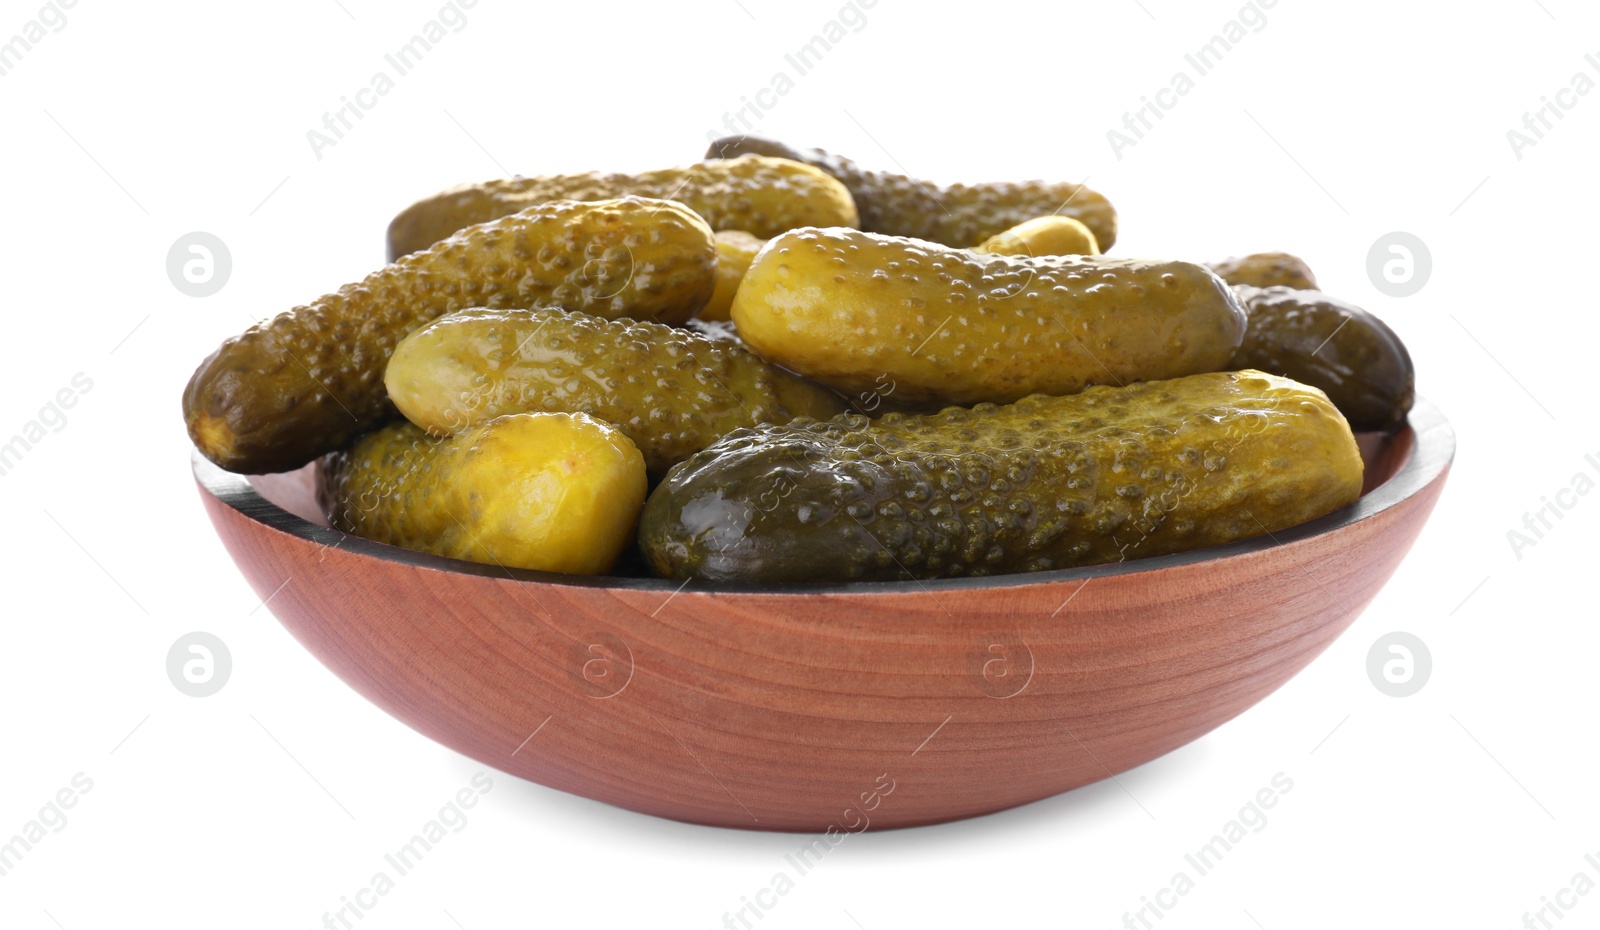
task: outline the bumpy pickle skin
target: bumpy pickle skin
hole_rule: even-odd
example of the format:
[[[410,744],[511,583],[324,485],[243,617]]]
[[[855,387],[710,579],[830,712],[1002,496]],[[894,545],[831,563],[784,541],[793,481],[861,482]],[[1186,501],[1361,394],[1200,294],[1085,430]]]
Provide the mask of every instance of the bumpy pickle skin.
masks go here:
[[[455,187],[420,201],[398,214],[387,229],[390,259],[425,248],[467,226],[496,219],[535,204],[558,200],[588,201],[630,196],[677,200],[701,215],[715,229],[738,229],[763,238],[804,225],[858,226],[859,216],[851,194],[837,179],[817,168],[784,158],[707,160],[690,166],[634,174],[598,173],[503,179]]]
[[[799,149],[760,135],[729,136],[711,143],[706,156],[712,158],[757,156],[785,158],[810,164],[841,180],[855,199],[862,230],[931,240],[956,247],[973,247],[994,235],[1038,216],[1062,215],[1078,219],[1092,230],[1101,249],[1110,250],[1117,237],[1117,214],[1107,198],[1083,185],[1060,182],[1035,181],[940,185],[894,173],[865,170],[850,159],[818,149]]]
[[[1302,259],[1289,253],[1269,252],[1232,257],[1208,265],[1230,285],[1261,287],[1283,286],[1302,289],[1314,290],[1318,287],[1311,267]]]
[[[319,500],[334,528],[373,540],[437,555],[503,566],[576,574],[598,574],[610,571],[631,541],[648,486],[642,455],[618,429],[581,414],[514,414],[491,420],[449,438],[434,437],[402,420],[361,437],[349,448],[323,458],[318,483]]]
[[[208,460],[237,473],[262,473],[294,469],[382,423],[395,413],[382,384],[386,362],[401,337],[447,312],[475,306],[512,307],[552,304],[605,316],[682,322],[703,305],[714,289],[715,244],[702,218],[675,202],[624,197],[616,201],[550,203],[468,229],[306,305],[297,307],[224,342],[194,373],[183,395],[183,413],[192,439]]]
[[[615,425],[639,448],[653,477],[734,429],[764,422],[782,423],[799,416],[828,418],[846,409],[843,400],[823,387],[768,364],[735,343],[655,323],[609,320],[555,308],[527,310],[473,310],[447,315],[401,340],[384,376],[391,399],[409,420],[436,434],[449,434],[510,412],[563,411],[586,414]]]
[[[1324,515],[1358,499],[1363,464],[1349,425],[1319,390],[1250,370],[1093,389],[1068,397],[1033,396],[1009,406],[981,405],[922,417],[888,414],[874,421],[855,414],[738,430],[674,469],[649,497],[641,519],[639,543],[653,571],[670,578],[762,583],[924,579],[1026,572],[1120,561],[1218,545],[1275,531]]]
[[[1394,429],[1404,421],[1415,399],[1413,362],[1403,342],[1384,322],[1359,307],[1318,291],[1279,286],[1267,288],[1235,287],[1250,316],[1245,337],[1228,367],[1254,368],[1292,378],[1323,390],[1358,432]]]
[[[876,393],[895,408],[937,402],[967,405],[983,402],[1007,403],[1034,393],[1069,394],[1092,384],[1119,384],[1221,370],[1245,332],[1244,312],[1230,288],[1203,266],[1190,263],[1087,256],[1006,256],[982,254],[918,240],[840,229],[803,229],[773,239],[752,264],[736,294],[731,314],[743,341],[764,358],[829,386],[850,398]]]
[[[767,241],[743,231],[733,230],[722,230],[715,233],[717,252],[716,285],[711,299],[696,315],[697,319],[716,322],[729,321],[733,297],[754,258]]]
[[[1061,216],[1045,216],[1032,219],[993,236],[974,247],[974,251],[992,254],[1036,256],[1049,255],[1099,255],[1101,251],[1092,231],[1077,219]]]

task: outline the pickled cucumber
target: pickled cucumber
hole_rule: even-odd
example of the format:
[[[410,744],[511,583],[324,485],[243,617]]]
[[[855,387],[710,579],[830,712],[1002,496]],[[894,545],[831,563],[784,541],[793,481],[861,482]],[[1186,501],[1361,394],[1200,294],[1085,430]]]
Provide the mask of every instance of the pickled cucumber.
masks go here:
[[[995,235],[974,247],[975,251],[993,254],[1038,256],[1043,255],[1099,255],[1101,251],[1092,231],[1080,221],[1066,216],[1045,216],[1032,219]]]
[[[763,238],[804,225],[858,225],[859,217],[848,189],[822,170],[790,160],[771,158],[704,161],[684,168],[672,168],[633,175],[597,173],[508,179],[458,186],[418,202],[397,215],[388,228],[389,256],[393,258],[424,248],[462,228],[514,213],[531,205],[556,200],[600,200],[628,195],[675,200],[698,212],[715,229],[739,229]]]
[[[874,421],[855,414],[737,430],[672,470],[649,498],[640,522],[640,545],[653,570],[671,578],[750,582],[802,582],[916,579],[1022,572],[1118,561],[1215,545],[1268,533],[1320,516],[1356,500],[1362,488],[1362,461],[1348,424],[1320,391],[1271,375],[1251,371],[1204,374],[1174,380],[1092,388],[1071,397],[1034,396],[1001,408],[990,403],[919,418],[890,413]]]
[[[1117,213],[1104,196],[1084,186],[1070,183],[1037,181],[939,185],[893,173],[863,170],[853,160],[817,149],[795,149],[776,140],[757,135],[723,137],[710,145],[706,157],[770,156],[789,159],[813,165],[841,180],[854,197],[863,230],[926,239],[957,247],[974,247],[989,237],[1036,217],[1057,214],[1079,219],[1092,230],[1101,249],[1109,251],[1117,237]]]
[[[1243,336],[1245,314],[1230,288],[1203,266],[1189,263],[1083,256],[1007,256],[982,254],[923,241],[842,229],[803,229],[773,239],[752,264],[736,294],[731,314],[745,343],[761,357],[823,383],[851,398],[873,391],[896,407],[934,401],[961,404],[1012,402],[1033,393],[1070,394],[1090,385],[1174,377],[1223,369]]]
[[[400,421],[363,436],[352,446],[322,459],[318,487],[319,502],[335,528],[373,540],[433,554],[511,567],[580,574],[608,572],[631,542],[648,485],[642,455],[620,430],[582,414],[534,413],[496,417],[447,439],[432,438],[415,425]]]
[[[408,335],[396,348],[385,377],[389,395],[406,418],[434,433],[450,433],[503,414],[526,411],[579,411],[615,425],[638,446],[653,477],[734,429],[764,422],[783,423],[797,416],[828,417],[844,411],[845,402],[825,388],[767,364],[740,346],[660,324],[605,319],[559,309],[473,310],[448,315]]]
[[[1317,285],[1313,272],[1305,261],[1291,254],[1279,252],[1249,254],[1241,257],[1231,257],[1222,261],[1210,263],[1210,268],[1230,284],[1260,287],[1284,286],[1305,289],[1316,289]]]
[[[1236,287],[1250,315],[1245,336],[1228,367],[1255,368],[1292,378],[1323,390],[1357,431],[1389,430],[1403,422],[1414,401],[1414,369],[1408,351],[1397,335],[1378,318],[1354,305],[1318,291],[1279,286],[1268,288]]]
[[[718,257],[717,261],[715,290],[709,302],[696,315],[698,319],[713,321],[727,321],[734,294],[754,257],[767,241],[740,230],[725,230],[715,232]]]
[[[467,230],[309,304],[295,308],[224,342],[195,372],[184,393],[182,412],[198,450],[215,463],[234,472],[259,473],[292,469],[337,448],[394,415],[383,385],[384,367],[396,343],[410,331],[449,311],[475,306],[510,307],[553,304],[606,316],[681,322],[706,303],[714,287],[715,247],[710,230],[700,217],[676,202],[626,197],[615,201],[547,203]]]

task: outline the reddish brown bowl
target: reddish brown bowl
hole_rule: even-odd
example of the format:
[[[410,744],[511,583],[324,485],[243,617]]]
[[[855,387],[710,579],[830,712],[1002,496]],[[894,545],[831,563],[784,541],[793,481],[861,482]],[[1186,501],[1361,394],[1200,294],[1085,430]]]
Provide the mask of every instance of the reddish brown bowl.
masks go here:
[[[241,570],[292,634],[357,691],[418,732],[490,766],[548,786],[658,816],[727,827],[813,831],[912,826],[990,813],[1095,782],[1170,752],[1234,717],[1285,683],[1348,626],[1394,572],[1434,507],[1454,454],[1454,434],[1437,408],[1419,399],[1406,427],[1389,436],[1363,436],[1368,488],[1355,505],[1274,535],[1204,550],[1095,567],[978,579],[820,586],[700,587],[653,579],[579,578],[443,559],[350,537],[319,524],[309,493],[312,471],[249,478],[224,472],[196,455],[193,467],[209,517]]]

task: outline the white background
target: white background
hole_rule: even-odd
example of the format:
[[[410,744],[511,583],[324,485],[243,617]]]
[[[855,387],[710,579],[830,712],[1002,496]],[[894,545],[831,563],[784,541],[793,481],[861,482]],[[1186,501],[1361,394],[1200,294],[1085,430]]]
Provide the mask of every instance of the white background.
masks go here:
[[[1119,253],[1199,259],[1277,248],[1305,255],[1327,289],[1384,316],[1411,346],[1421,390],[1454,421],[1461,447],[1440,508],[1394,580],[1339,642],[1275,696],[1193,745],[1112,781],[1006,813],[952,825],[850,837],[763,918],[762,929],[1023,926],[1117,927],[1279,771],[1295,786],[1253,833],[1161,921],[1173,928],[1515,927],[1600,856],[1594,768],[1597,493],[1582,498],[1538,544],[1515,554],[1506,535],[1600,457],[1595,407],[1598,92],[1585,97],[1519,159],[1505,135],[1581,70],[1600,44],[1594,7],[1572,0],[1471,3],[1282,0],[1141,142],[1115,156],[1105,135],[1241,9],[1237,0],[945,5],[879,0],[864,21],[758,118],[759,130],[941,181],[1047,177],[1090,182],[1121,210]],[[66,419],[0,480],[5,545],[3,669],[0,679],[0,838],[9,837],[79,771],[94,781],[68,818],[0,880],[0,926],[19,929],[316,927],[482,767],[416,735],[360,699],[298,647],[239,577],[205,519],[191,479],[178,395],[194,364],[227,334],[363,275],[382,262],[384,224],[410,201],[456,182],[520,173],[647,169],[687,162],[841,7],[793,0],[553,4],[485,0],[338,143],[315,157],[306,136],[439,9],[438,0],[290,0],[272,4],[80,2],[0,80],[4,176],[0,255],[5,281],[0,437],[19,431],[79,371],[94,382]],[[804,837],[687,827],[610,808],[492,773],[493,791],[360,925],[365,928],[711,927],[766,884]],[[168,646],[192,629],[222,636],[235,658],[232,680],[210,699],[180,695],[164,672]],[[1393,629],[1419,634],[1434,654],[1433,679],[1412,698],[1382,696],[1365,675],[1367,648]],[[1433,253],[1432,279],[1411,298],[1384,298],[1364,270],[1369,245],[1394,229],[1418,234]],[[215,297],[187,298],[166,277],[168,247],[195,229],[220,235],[233,254],[232,278]],[[3,0],[0,43],[38,13],[40,0]],[[1578,897],[1564,927],[1600,924],[1600,892]]]

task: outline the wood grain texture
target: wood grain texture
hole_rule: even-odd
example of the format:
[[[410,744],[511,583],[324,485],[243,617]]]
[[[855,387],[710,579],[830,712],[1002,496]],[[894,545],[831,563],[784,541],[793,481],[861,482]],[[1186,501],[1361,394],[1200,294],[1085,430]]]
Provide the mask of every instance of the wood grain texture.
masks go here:
[[[196,477],[215,528],[245,576],[270,606],[291,633],[354,689],[419,732],[492,767],[555,788],[642,812],[696,823],[769,830],[858,830],[879,785],[894,784],[866,814],[872,830],[948,821],[1012,807],[1106,778],[1176,749],[1248,709],[1303,668],[1349,625],[1389,578],[1418,535],[1447,479],[1454,437],[1438,410],[1420,400],[1408,426],[1391,437],[1364,436],[1370,488],[1358,503],[1312,523],[1230,546],[1109,566],[997,578],[908,583],[713,589],[651,579],[581,579],[453,562],[343,536],[280,507],[307,513],[306,472],[249,481],[195,458]]]

